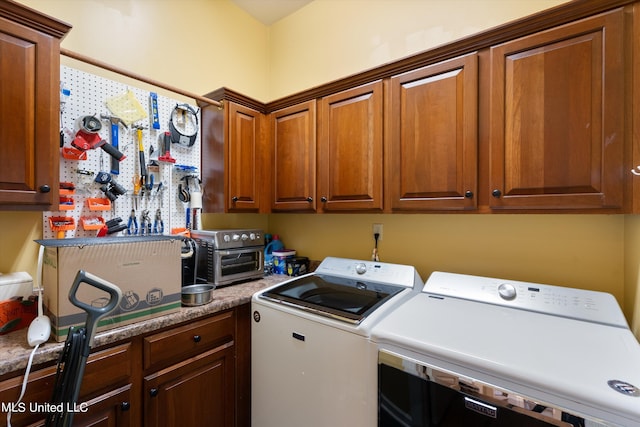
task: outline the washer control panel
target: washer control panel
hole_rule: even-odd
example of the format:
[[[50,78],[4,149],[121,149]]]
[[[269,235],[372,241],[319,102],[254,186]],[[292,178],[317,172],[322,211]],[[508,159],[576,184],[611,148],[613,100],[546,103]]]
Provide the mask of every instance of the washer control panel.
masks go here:
[[[433,272],[423,287],[423,292],[433,294],[464,299],[554,315],[627,328],[628,324],[615,298],[609,293],[526,282],[459,274],[440,272]]]
[[[405,265],[343,258],[327,257],[322,262],[316,270],[316,274],[322,274],[350,278],[364,281],[368,281],[389,284],[411,288],[420,289],[423,283],[415,268],[411,266]]]

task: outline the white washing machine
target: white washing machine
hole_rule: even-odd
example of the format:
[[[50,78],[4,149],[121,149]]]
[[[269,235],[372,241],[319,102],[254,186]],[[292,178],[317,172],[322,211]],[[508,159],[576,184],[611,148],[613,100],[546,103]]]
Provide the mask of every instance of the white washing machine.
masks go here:
[[[372,339],[379,347],[379,426],[549,426],[640,426],[640,345],[630,330],[617,302],[611,294],[538,284],[437,272],[431,275],[421,292],[417,293],[377,324],[372,333]]]
[[[369,339],[372,327],[388,313],[407,299],[414,290],[419,291],[423,283],[415,268],[410,266],[330,257],[325,259],[314,273],[298,277],[256,293],[252,298],[252,427],[285,427],[374,426],[377,418],[377,348]]]

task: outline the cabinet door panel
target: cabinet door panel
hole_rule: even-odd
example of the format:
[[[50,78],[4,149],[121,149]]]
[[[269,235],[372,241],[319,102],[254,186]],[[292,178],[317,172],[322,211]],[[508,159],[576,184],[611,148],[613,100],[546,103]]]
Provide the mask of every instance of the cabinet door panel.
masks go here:
[[[232,103],[228,103],[229,112],[228,165],[229,211],[258,211],[260,204],[262,162],[263,158],[262,145],[262,115],[255,110]]]
[[[623,187],[622,162],[624,139],[623,110],[624,52],[622,12],[618,10],[503,44],[491,49],[492,87],[490,142],[490,190],[499,190],[490,200],[491,208],[543,208],[556,209],[579,208],[621,208]]]
[[[232,426],[234,422],[234,402],[235,396],[233,356],[233,342],[206,352],[145,378],[145,426],[169,426],[183,427],[208,425],[217,426]]]
[[[318,148],[318,194],[321,198],[321,209],[325,211],[342,210],[381,210],[383,205],[382,200],[382,175],[383,161],[382,154],[383,132],[383,86],[381,81],[372,83],[325,97],[321,101],[321,106]]]
[[[59,107],[57,93],[59,78],[58,40],[52,37],[0,18],[0,56],[3,60],[0,66],[0,137],[2,144],[0,150],[0,203],[21,206],[33,205],[48,209],[57,196],[58,174],[57,134],[59,115]]]
[[[271,114],[272,148],[273,157],[271,162],[273,166],[272,173],[273,193],[272,210],[301,211],[314,211],[316,206],[316,100],[307,102],[280,110]]]
[[[447,210],[472,209],[476,207],[477,171],[477,108],[478,74],[476,53],[463,57],[426,67],[391,78],[391,99],[389,135],[386,142],[388,194],[393,210]]]

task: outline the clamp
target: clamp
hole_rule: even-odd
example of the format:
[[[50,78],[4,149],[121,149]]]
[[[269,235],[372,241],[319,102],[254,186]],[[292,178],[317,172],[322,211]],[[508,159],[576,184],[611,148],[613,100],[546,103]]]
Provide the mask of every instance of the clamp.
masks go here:
[[[127,230],[127,234],[130,235],[137,235],[138,233],[139,228],[138,227],[138,223],[135,214],[135,209],[132,209],[129,217]]]

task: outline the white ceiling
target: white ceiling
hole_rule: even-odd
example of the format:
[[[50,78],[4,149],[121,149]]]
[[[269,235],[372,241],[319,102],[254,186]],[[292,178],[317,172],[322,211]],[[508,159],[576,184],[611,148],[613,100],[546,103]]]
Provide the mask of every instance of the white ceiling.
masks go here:
[[[270,25],[299,9],[314,0],[230,0],[258,20],[266,25]]]

